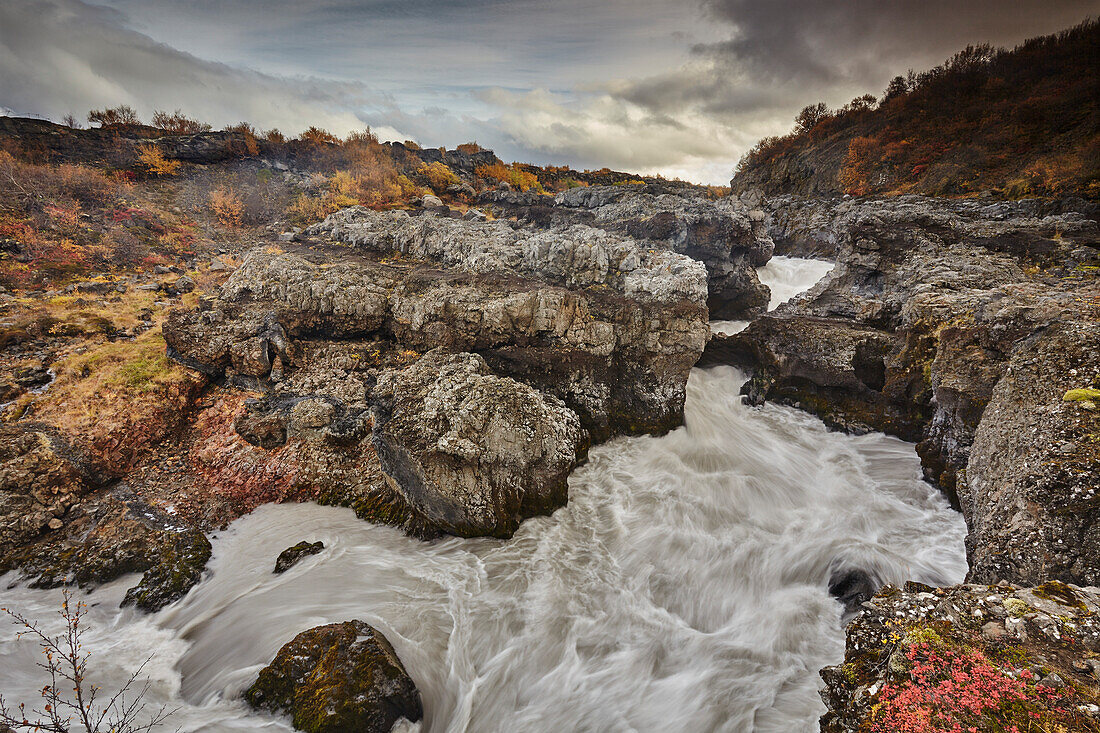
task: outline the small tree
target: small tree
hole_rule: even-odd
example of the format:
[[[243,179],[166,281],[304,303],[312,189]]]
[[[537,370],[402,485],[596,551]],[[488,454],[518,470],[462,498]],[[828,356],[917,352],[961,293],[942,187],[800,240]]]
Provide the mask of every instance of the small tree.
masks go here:
[[[177,173],[181,165],[180,161],[165,158],[161,150],[154,145],[148,144],[141,144],[138,149],[140,163],[149,174],[157,176],[169,176]]]
[[[81,124],[74,115],[70,113],[65,116],[62,120],[62,124],[73,129],[81,129],[82,125]]]
[[[899,76],[894,77],[889,83],[884,92],[882,100],[883,103],[905,94],[909,91],[909,85],[905,77]]]
[[[818,103],[806,106],[798,114],[795,118],[795,128],[796,132],[800,133],[809,131],[827,117],[830,113],[827,106],[823,101]]]
[[[0,694],[0,726],[15,731],[43,731],[47,733],[69,733],[75,724],[82,726],[87,733],[143,733],[160,725],[174,712],[163,706],[150,716],[145,714],[146,703],[142,700],[150,687],[147,681],[137,688],[139,675],[152,657],[147,658],[130,677],[120,690],[104,704],[97,704],[96,699],[101,688],[87,682],[87,662],[92,654],[83,650],[81,637],[87,625],[81,622],[87,612],[87,604],[80,602],[73,604],[71,591],[65,590],[60,614],[65,621],[66,629],[60,636],[49,636],[38,623],[6,608],[0,609],[22,628],[17,636],[34,638],[38,641],[46,661],[37,664],[49,675],[49,682],[42,687],[40,693],[44,701],[40,709],[20,704],[16,710],[9,709]]]
[[[140,121],[135,110],[127,105],[121,105],[114,108],[109,108],[102,110],[91,110],[88,115],[89,122],[98,124],[102,127],[136,125],[140,124]]]

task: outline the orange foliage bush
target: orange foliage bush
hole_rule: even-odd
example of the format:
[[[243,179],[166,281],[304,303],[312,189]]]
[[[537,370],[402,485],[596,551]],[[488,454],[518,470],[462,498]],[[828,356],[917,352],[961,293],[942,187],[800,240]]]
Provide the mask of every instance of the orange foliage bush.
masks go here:
[[[231,227],[238,227],[242,224],[243,204],[238,194],[231,188],[219,188],[210,193],[210,205],[216,219],[222,226]]]
[[[850,195],[859,196],[865,195],[871,191],[871,180],[878,157],[878,146],[874,138],[864,137],[856,137],[850,141],[847,154],[838,176],[842,190]]]
[[[335,145],[341,143],[338,137],[321,128],[312,125],[299,136],[299,140],[316,144],[331,144]]]
[[[507,183],[517,190],[525,192],[533,189],[541,193],[545,192],[536,175],[528,170],[524,170],[520,165],[515,163],[508,165],[499,162],[489,165],[480,165],[475,170],[475,175],[484,180],[494,180]]]

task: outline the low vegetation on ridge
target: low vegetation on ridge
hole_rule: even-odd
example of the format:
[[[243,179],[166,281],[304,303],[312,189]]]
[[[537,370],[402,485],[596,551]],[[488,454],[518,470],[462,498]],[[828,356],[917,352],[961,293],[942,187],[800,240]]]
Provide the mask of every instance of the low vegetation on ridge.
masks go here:
[[[966,195],[988,190],[1009,197],[1081,195],[1100,200],[1100,21],[1091,20],[1057,34],[1030,39],[1011,51],[986,45],[970,46],[930,71],[894,77],[880,97],[866,93],[836,111],[821,103],[808,106],[797,116],[794,130],[789,135],[764,138],[740,160],[733,183],[736,190],[760,187],[767,193],[836,194],[897,194]]]

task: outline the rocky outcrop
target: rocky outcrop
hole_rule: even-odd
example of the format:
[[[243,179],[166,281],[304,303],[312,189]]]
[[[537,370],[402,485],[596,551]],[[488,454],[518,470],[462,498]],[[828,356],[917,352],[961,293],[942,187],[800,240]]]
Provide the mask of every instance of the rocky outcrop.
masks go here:
[[[765,212],[747,206],[737,199],[727,198],[711,200],[686,190],[671,191],[655,185],[581,187],[567,190],[553,197],[496,191],[483,194],[482,200],[497,212],[542,227],[563,226],[576,223],[624,234],[690,257],[704,263],[708,272],[708,305],[712,319],[748,319],[765,311],[769,298],[768,288],[759,282],[755,269],[770,260],[774,247],[765,229]]]
[[[964,585],[936,589],[909,582],[904,590],[887,585],[872,599],[849,626],[844,663],[821,670],[825,686],[821,693],[828,710],[820,722],[824,733],[891,733],[902,730],[1100,730],[1100,695],[1096,684],[1100,673],[1100,595],[1095,588],[1082,588],[1053,581],[1035,587]]]
[[[198,310],[173,312],[164,329],[170,356],[230,384],[263,392],[233,420],[237,433],[252,445],[292,457],[297,496],[347,494],[344,501],[372,518],[397,524],[417,534],[448,533],[510,535],[523,517],[550,510],[565,501],[565,477],[590,443],[623,433],[662,432],[681,423],[687,375],[706,343],[706,270],[697,261],[666,250],[645,248],[629,237],[579,225],[548,231],[518,230],[502,222],[461,221],[432,214],[380,213],[358,207],[335,214],[302,235],[304,244],[253,250],[223,286],[219,299],[203,301]],[[478,432],[480,421],[489,421],[517,442],[506,445]],[[412,429],[416,420],[435,421],[432,433]],[[301,481],[312,474],[317,484],[302,490]],[[383,483],[363,481],[373,474],[386,475]],[[330,466],[357,466],[342,475]]]
[[[524,517],[548,513],[566,502],[568,475],[584,452],[587,437],[576,414],[555,397],[546,395],[514,380],[494,375],[480,356],[468,353],[451,355],[437,348],[406,369],[383,373],[374,392],[374,441],[384,472],[411,507],[448,533],[465,536],[490,535],[510,536]]]
[[[122,602],[122,606],[133,605],[147,612],[155,612],[184,596],[201,578],[205,566],[212,554],[212,545],[200,530],[191,529],[167,534],[160,546],[154,563],[145,571],[139,584],[128,590]]]
[[[263,669],[254,683],[245,693],[245,699],[254,707],[290,715],[295,728],[310,733],[342,733],[349,731],[368,733],[388,733],[398,720],[420,721],[423,714],[419,693],[392,647],[382,634],[365,622],[354,620],[317,627],[303,632],[280,649],[272,663]]]
[[[306,557],[317,554],[324,550],[324,543],[320,541],[314,542],[302,541],[293,546],[289,547],[280,554],[276,561],[273,572],[279,574],[285,572]]]
[[[1054,322],[1020,345],[992,394],[976,432],[966,468],[966,480],[960,483],[960,498],[969,527],[967,543],[971,579],[976,582],[995,582],[1002,577],[1034,585],[1052,579],[1100,586],[1100,413],[1076,401],[1062,399],[1069,390],[1100,385],[1100,320],[1088,323]]]
[[[1031,583],[1053,578],[1085,584],[1097,583],[1094,555],[1097,506],[1088,503],[1088,476],[1100,471],[1087,424],[1048,417],[1050,438],[1023,439],[1073,386],[1086,386],[1096,372],[1092,328],[1100,314],[1099,239],[1096,223],[1074,212],[1045,215],[1036,203],[984,204],[903,197],[896,199],[829,202],[782,199],[766,204],[773,236],[786,251],[803,255],[822,244],[833,247],[838,267],[804,297],[756,320],[742,334],[712,339],[702,363],[733,363],[752,372],[744,390],[751,401],[778,400],[811,410],[836,427],[859,432],[878,429],[916,442],[926,473],[962,509],[971,526],[972,578]],[[1036,360],[1049,362],[1044,377],[1028,377]],[[1044,477],[1036,477],[1036,465],[1051,466]],[[1049,509],[1028,507],[1042,496]],[[1076,515],[1062,517],[1068,505]],[[996,393],[998,409],[989,412]]]
[[[0,554],[6,555],[37,540],[49,532],[61,529],[70,513],[79,513],[80,500],[95,488],[95,479],[83,463],[54,431],[41,426],[25,425],[0,425]]]

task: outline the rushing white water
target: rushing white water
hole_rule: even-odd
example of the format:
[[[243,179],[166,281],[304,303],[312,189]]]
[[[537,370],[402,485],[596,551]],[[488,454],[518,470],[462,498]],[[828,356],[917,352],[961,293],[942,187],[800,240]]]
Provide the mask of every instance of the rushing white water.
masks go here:
[[[693,371],[689,383],[685,426],[662,437],[620,438],[598,447],[571,477],[569,504],[552,515],[526,521],[511,541],[446,539],[428,544],[359,520],[348,510],[308,505],[266,505],[217,535],[208,575],[187,597],[152,617],[117,608],[133,576],[93,592],[88,647],[93,653],[91,677],[114,684],[152,653],[150,699],[181,706],[171,721],[186,731],[290,730],[286,720],[251,713],[238,697],[263,665],[297,632],[322,623],[358,618],[377,626],[392,642],[424,697],[423,731],[810,731],[821,713],[816,670],[843,657],[841,607],[827,592],[828,578],[838,568],[863,568],[885,583],[914,579],[933,584],[957,583],[965,573],[963,521],[925,481],[911,445],[882,435],[850,436],[829,432],[814,417],[783,406],[745,407],[737,394],[745,377],[730,367]],[[37,649],[0,625],[0,687],[10,699],[32,700],[42,682],[34,667]],[[17,586],[1,592],[5,605],[48,619],[60,594]],[[280,550],[301,540],[323,540],[327,549],[278,576],[270,572]]]
[[[771,294],[768,306],[769,311],[805,291],[832,270],[834,263],[828,261],[778,256],[773,256],[765,266],[757,269],[758,276],[761,282],[770,288]],[[739,332],[749,325],[747,321],[734,320],[715,320],[710,323],[713,334],[731,335]]]

